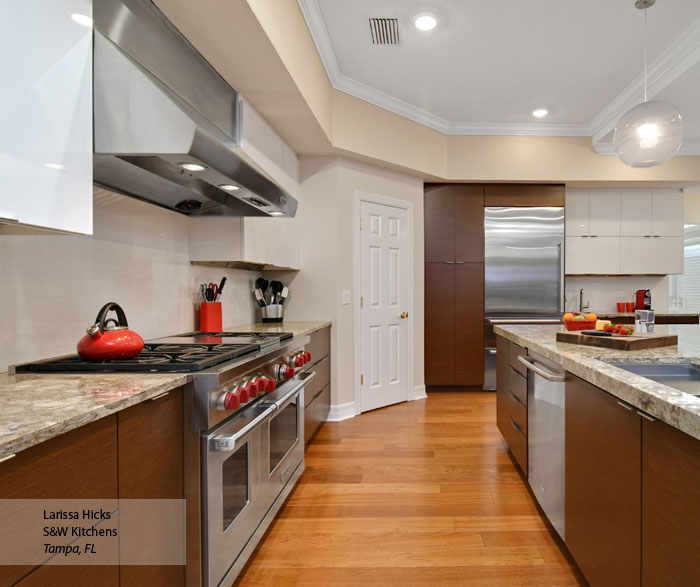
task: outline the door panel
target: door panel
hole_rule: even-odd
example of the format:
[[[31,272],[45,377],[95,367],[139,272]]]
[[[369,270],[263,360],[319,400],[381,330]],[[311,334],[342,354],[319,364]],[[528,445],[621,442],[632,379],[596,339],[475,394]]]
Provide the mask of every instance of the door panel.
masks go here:
[[[589,203],[590,201],[588,192],[577,192],[567,191],[565,212],[566,220],[565,228],[567,237],[582,236],[586,236],[590,234],[589,226],[590,212]]]
[[[484,232],[483,228],[484,218],[484,187],[479,185],[459,185],[455,187],[454,218],[450,220],[454,227],[454,261],[460,262],[483,263],[484,255]]]
[[[425,186],[425,207],[424,211],[425,233],[425,262],[442,262],[455,260],[455,229],[454,225],[455,213],[455,187],[451,185],[441,185],[437,186]]]
[[[619,192],[596,192],[590,194],[590,234],[593,236],[620,236],[620,196]]]
[[[634,192],[630,193],[623,193],[620,200],[621,204],[621,236],[641,236],[652,235],[652,228],[651,224],[652,216],[652,198],[650,192]]]
[[[455,286],[454,322],[455,326],[455,385],[483,385],[484,369],[483,339],[484,269],[483,263],[467,263],[454,266]]]
[[[684,228],[684,195],[680,193],[654,192],[652,196],[652,234],[655,236],[671,236],[682,237]]]
[[[426,385],[454,385],[455,353],[455,265],[443,263],[426,263],[425,268],[425,345],[425,377]]]
[[[365,411],[407,400],[409,392],[409,376],[408,320],[413,317],[401,318],[402,312],[408,312],[409,272],[408,212],[404,209],[361,201],[362,230],[361,235],[361,295],[366,302],[361,309],[361,357],[363,380],[361,384],[361,410]]]

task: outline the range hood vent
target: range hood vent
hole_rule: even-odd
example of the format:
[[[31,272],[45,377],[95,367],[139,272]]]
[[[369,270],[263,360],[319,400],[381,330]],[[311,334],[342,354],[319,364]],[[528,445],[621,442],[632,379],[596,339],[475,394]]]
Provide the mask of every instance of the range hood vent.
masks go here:
[[[246,162],[239,154],[238,95],[149,0],[94,0],[94,183],[185,215],[201,216],[295,216],[297,201],[279,186]]]

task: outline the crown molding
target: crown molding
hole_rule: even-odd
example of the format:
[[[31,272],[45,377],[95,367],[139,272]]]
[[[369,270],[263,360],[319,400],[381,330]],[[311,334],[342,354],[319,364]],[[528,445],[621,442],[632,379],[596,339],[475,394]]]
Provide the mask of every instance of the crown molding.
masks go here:
[[[700,61],[700,19],[698,19],[675,41],[665,50],[659,56],[648,68],[648,81],[647,96],[649,101],[670,85]],[[632,107],[644,101],[644,77],[643,73],[636,77],[631,83],[594,117],[590,124],[592,131],[593,143],[597,144],[614,128],[620,117]]]
[[[682,144],[677,154],[678,155],[688,155],[695,156],[700,155],[700,142],[688,142]],[[601,155],[616,155],[612,143],[606,142],[604,143],[598,143],[593,145],[596,152]]]
[[[330,81],[333,88],[433,129],[449,135],[550,136],[592,136],[595,149],[601,154],[613,153],[612,146],[602,142],[615,125],[622,114],[643,100],[644,75],[640,75],[593,118],[590,123],[576,124],[456,122],[452,122],[367,85],[342,73],[339,66],[333,43],[329,35],[318,0],[297,0]],[[698,19],[648,67],[648,94],[650,98],[658,94],[700,61],[700,19]],[[696,154],[696,145],[692,144],[681,148],[680,154]]]

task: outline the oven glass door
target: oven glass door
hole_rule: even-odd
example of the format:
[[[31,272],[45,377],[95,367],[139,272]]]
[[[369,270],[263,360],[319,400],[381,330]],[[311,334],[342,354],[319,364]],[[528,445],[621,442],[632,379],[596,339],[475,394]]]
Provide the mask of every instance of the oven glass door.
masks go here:
[[[204,556],[205,584],[218,585],[254,533],[266,511],[260,481],[261,445],[260,436],[262,427],[267,429],[267,421],[274,410],[262,407],[252,407],[239,417],[234,418],[208,436],[202,436]]]

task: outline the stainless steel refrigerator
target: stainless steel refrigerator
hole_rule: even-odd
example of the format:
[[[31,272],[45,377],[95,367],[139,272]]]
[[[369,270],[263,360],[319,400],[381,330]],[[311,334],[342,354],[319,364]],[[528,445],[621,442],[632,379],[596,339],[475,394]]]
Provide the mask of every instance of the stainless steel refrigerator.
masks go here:
[[[484,389],[496,389],[496,348],[493,324],[559,323],[564,309],[564,207],[485,207],[484,309],[485,323],[484,333],[485,363]]]

